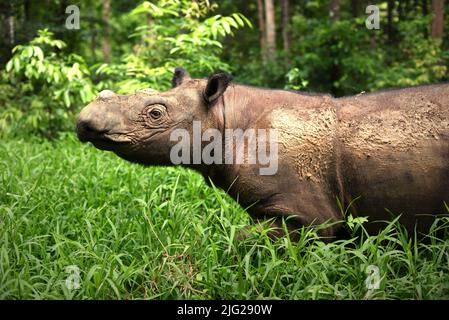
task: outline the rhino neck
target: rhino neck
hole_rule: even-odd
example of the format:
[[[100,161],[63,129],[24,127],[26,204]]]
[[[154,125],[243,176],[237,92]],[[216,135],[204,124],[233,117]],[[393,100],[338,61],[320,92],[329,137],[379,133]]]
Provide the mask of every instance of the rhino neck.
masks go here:
[[[232,84],[225,93],[218,106],[222,114],[221,119],[222,120],[221,127],[222,129],[241,129],[243,130],[259,128],[263,126],[264,124],[258,121],[262,115],[273,108],[273,106],[269,101],[269,96],[276,92],[275,90],[269,90],[248,86]]]
[[[239,128],[244,130],[256,127],[259,128],[267,128],[271,126],[267,120],[271,118],[270,113],[274,110],[285,110],[301,108],[306,109],[316,108],[326,103],[330,103],[332,97],[325,95],[316,95],[292,91],[277,89],[270,89],[241,85],[232,84],[225,93],[217,107],[217,111],[224,115],[220,119],[223,128],[230,129],[235,129]]]

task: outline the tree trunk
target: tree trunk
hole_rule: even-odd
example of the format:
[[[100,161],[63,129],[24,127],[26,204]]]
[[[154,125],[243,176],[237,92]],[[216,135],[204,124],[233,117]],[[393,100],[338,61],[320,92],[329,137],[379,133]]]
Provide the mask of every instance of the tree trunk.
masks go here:
[[[432,18],[431,33],[431,37],[434,39],[439,39],[443,37],[444,25],[444,0],[432,0]]]
[[[28,24],[32,19],[33,17],[32,13],[31,4],[31,0],[24,0],[24,10],[25,20]]]
[[[289,9],[289,0],[282,0],[282,34],[283,38],[284,58],[284,63],[287,68],[290,64],[290,33],[289,14],[290,16]]]
[[[340,0],[331,0],[330,5],[330,9],[329,13],[332,21],[334,22],[340,19]]]
[[[407,5],[406,1],[399,1],[398,8],[399,20],[401,21],[405,20],[407,14],[407,10],[406,5]]]
[[[14,10],[13,3],[11,2],[5,2],[7,3],[1,5],[1,9],[0,14],[2,14],[2,18],[4,17],[3,23],[4,31],[4,43],[9,47],[8,50],[13,47],[13,46],[15,42],[15,31]]]
[[[7,18],[7,30],[9,42],[9,45],[12,47],[14,45],[15,41],[15,31],[14,16],[12,15],[8,17]]]
[[[13,48],[14,36],[14,32],[11,32],[11,21],[14,28],[14,20],[11,20],[11,17],[13,17],[13,9],[11,3],[7,2],[0,2],[0,64],[6,63],[11,57],[11,49]]]
[[[387,35],[388,41],[390,44],[393,43],[393,14],[395,5],[395,1],[393,0],[388,0],[387,19]]]
[[[331,93],[336,96],[340,96],[342,93],[340,88],[336,84],[342,76],[341,72],[341,68],[339,63],[336,59],[332,59],[332,64],[330,70],[330,81],[332,84]],[[340,4],[341,6],[340,0],[331,0],[330,2],[329,13],[332,23],[334,23],[340,19]],[[337,38],[334,34],[331,38],[331,47],[338,42]]]
[[[258,0],[258,20],[260,36],[260,48],[263,60],[264,59],[266,58],[266,28],[265,24],[264,7],[263,0]]]
[[[103,0],[103,18],[104,32],[103,36],[102,47],[104,59],[106,62],[110,62],[111,58],[110,34],[110,0]]]
[[[276,54],[276,36],[275,13],[273,0],[265,0],[265,9],[266,31],[266,40],[267,58],[272,61],[275,60]]]
[[[97,57],[96,53],[97,47],[97,43],[96,34],[97,32],[95,28],[93,26],[91,33],[91,40],[90,45],[91,49],[91,53],[94,61],[96,61]],[[91,24],[94,25],[94,23]]]
[[[429,13],[428,6],[428,1],[426,0],[422,0],[421,3],[421,10],[422,16],[426,17]],[[428,28],[424,28],[423,33],[425,38],[427,39],[429,36],[429,32]]]
[[[378,48],[377,47],[376,32],[371,32],[370,35],[370,42],[369,47],[374,50],[374,49]]]
[[[353,17],[358,17],[360,12],[360,0],[351,0],[351,12]]]
[[[428,1],[426,0],[422,0],[422,12],[423,16],[427,16],[428,14]]]

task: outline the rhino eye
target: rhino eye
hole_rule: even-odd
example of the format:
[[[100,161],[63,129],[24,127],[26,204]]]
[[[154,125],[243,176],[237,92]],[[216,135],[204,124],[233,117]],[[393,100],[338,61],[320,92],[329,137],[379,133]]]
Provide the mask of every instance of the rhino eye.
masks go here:
[[[154,109],[150,111],[150,116],[155,119],[159,119],[162,115],[162,114],[159,110],[155,109]]]
[[[163,114],[163,112],[158,108],[152,108],[147,111],[148,118],[149,116],[152,119],[157,120],[161,118]]]

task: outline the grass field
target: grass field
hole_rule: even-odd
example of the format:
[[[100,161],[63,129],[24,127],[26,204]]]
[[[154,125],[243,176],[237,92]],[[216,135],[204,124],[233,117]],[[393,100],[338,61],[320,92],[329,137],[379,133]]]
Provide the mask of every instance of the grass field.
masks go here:
[[[73,135],[69,134],[54,142],[31,139],[3,139],[0,143],[0,299],[216,299],[428,299],[449,298],[449,240],[433,240],[427,244],[412,242],[394,224],[378,236],[331,243],[324,243],[317,239],[314,230],[305,230],[298,243],[292,243],[286,238],[271,242],[262,230],[243,241],[236,241],[236,234],[250,224],[247,213],[221,191],[206,186],[202,177],[188,170],[172,168],[146,168],[128,163],[109,153],[99,151],[89,145],[81,145]],[[379,289],[367,287],[366,282],[370,268],[378,268],[380,280]]]

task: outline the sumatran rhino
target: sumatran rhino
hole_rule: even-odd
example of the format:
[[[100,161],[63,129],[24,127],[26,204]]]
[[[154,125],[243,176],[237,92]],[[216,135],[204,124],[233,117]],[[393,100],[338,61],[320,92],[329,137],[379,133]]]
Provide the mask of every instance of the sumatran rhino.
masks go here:
[[[351,203],[350,210],[353,216],[366,216],[370,221],[365,228],[371,233],[377,232],[382,225],[379,221],[389,220],[393,215],[400,215],[400,221],[410,230],[427,231],[435,216],[447,213],[445,204],[449,199],[449,84],[423,86],[336,99],[326,95],[313,95],[290,91],[264,89],[231,83],[231,77],[224,73],[213,74],[209,79],[192,79],[184,69],[177,68],[173,77],[173,88],[165,92],[144,91],[129,95],[119,95],[109,91],[102,91],[97,99],[84,108],[78,117],[76,131],[81,142],[90,141],[99,149],[112,151],[126,160],[146,165],[164,165],[182,164],[199,172],[217,186],[225,190],[244,207],[255,220],[271,218],[275,226],[281,226],[283,220],[290,229],[330,222],[329,226],[321,231],[322,236],[336,238],[343,229],[342,224],[332,223],[344,219],[341,208]],[[267,143],[249,144],[257,139]]]

